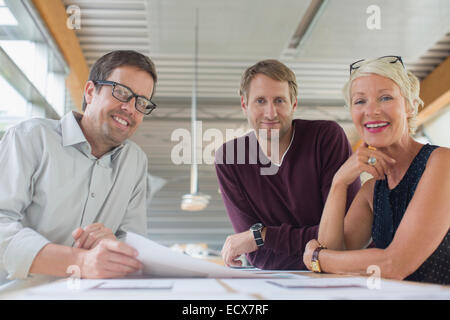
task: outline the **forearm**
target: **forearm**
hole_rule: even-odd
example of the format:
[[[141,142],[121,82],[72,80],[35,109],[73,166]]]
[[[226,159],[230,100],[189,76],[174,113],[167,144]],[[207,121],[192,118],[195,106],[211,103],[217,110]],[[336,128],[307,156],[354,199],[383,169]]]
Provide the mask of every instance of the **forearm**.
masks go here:
[[[265,243],[264,247],[278,253],[286,254],[290,256],[303,255],[306,244],[311,240],[317,238],[318,225],[301,227],[294,227],[292,224],[284,223],[280,226],[267,226],[266,229],[264,244]]]
[[[76,265],[81,269],[82,261],[82,253],[86,251],[86,250],[69,247],[50,243],[43,247],[34,259],[29,271],[31,273],[49,275],[59,277],[65,277],[70,275],[67,272],[69,266]]]
[[[347,193],[348,185],[337,184],[333,183],[330,189],[326,203],[323,212],[320,223],[318,236],[318,240],[320,244],[330,249],[339,250],[345,250],[344,233],[344,220],[346,211]]]
[[[382,249],[372,248],[370,249],[344,251],[338,251],[325,249],[320,251],[319,256],[320,265],[323,272],[338,274],[350,274],[365,275],[372,272],[368,268],[372,266],[379,269],[381,278],[398,278],[395,274],[395,270],[393,260],[390,256],[388,251]]]

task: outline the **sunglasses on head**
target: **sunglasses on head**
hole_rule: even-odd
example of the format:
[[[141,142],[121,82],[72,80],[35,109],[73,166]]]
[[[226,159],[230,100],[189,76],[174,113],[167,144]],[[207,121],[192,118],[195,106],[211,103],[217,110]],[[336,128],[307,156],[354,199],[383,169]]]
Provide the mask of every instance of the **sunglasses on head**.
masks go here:
[[[389,56],[383,56],[378,58],[378,60],[383,59],[381,60],[386,60],[391,63],[395,63],[399,61],[402,65],[404,68],[404,64],[401,57],[399,56],[387,55]],[[360,67],[361,65],[366,59],[362,59],[360,60],[359,60],[350,64],[350,74],[352,74],[352,72]]]

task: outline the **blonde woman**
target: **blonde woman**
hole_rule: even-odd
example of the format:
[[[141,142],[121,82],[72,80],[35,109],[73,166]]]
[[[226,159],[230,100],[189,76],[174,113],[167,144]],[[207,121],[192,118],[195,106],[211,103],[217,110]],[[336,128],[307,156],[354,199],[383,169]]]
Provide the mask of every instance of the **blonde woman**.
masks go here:
[[[320,223],[318,240],[312,240],[308,243],[303,257],[305,265],[311,270],[318,272],[357,274],[366,274],[369,266],[378,266],[382,277],[443,284],[450,284],[450,239],[449,235],[450,219],[450,149],[416,142],[411,136],[415,129],[414,121],[419,105],[423,103],[419,97],[419,80],[405,69],[400,56],[386,56],[377,59],[357,61],[350,66],[350,78],[343,90],[354,123],[364,143],[342,166],[335,174]],[[364,171],[374,176],[359,191],[347,212],[345,208],[347,188]],[[377,248],[366,248],[372,240]]]

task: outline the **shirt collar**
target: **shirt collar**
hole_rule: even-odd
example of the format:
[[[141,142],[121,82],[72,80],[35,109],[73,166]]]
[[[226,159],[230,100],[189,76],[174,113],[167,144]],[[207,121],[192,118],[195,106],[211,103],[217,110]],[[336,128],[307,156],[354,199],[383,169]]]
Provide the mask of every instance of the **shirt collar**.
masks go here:
[[[61,119],[60,124],[61,122],[62,142],[64,147],[70,146],[74,146],[80,144],[81,150],[84,154],[90,158],[95,158],[91,153],[91,147],[89,143],[83,133],[79,124],[83,115],[75,111],[72,111],[67,114]],[[128,142],[127,140],[120,145],[111,150],[102,156],[99,161],[106,166],[110,166],[111,162],[118,156],[123,148]]]
[[[73,111],[65,115],[60,121],[61,125],[62,138],[63,146],[66,147],[85,142],[88,143],[82,131],[77,119],[81,120],[82,115],[77,112]]]
[[[268,158],[264,151],[263,153],[264,155],[272,164],[273,164],[279,167],[281,167],[283,160],[290,149],[291,146],[294,139],[295,133],[295,128],[296,124],[295,121],[292,121],[292,127],[293,129],[291,139],[289,144],[287,148],[283,154],[279,163],[277,163]],[[258,141],[255,129],[253,129],[252,134],[253,132],[253,137],[256,139],[260,149],[259,141]]]

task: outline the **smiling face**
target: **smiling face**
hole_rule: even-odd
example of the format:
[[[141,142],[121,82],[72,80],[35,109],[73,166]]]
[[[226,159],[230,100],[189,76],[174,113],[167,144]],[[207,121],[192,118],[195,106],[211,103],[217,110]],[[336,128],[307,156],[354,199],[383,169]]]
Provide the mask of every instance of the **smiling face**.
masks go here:
[[[98,146],[101,149],[110,149],[121,144],[127,139],[132,136],[142,121],[144,115],[135,109],[135,97],[128,102],[121,102],[112,96],[112,86],[108,85],[102,85],[96,90],[92,80],[86,84],[85,91],[85,97],[87,105],[82,121],[81,127],[93,149]],[[151,98],[153,87],[153,79],[148,72],[129,66],[123,66],[113,70],[108,79],[102,79],[116,82],[124,85],[130,88],[136,94]]]
[[[268,141],[271,139],[271,129],[279,129],[279,138],[281,142],[291,131],[293,114],[297,106],[297,100],[291,103],[289,87],[287,81],[280,81],[274,80],[263,74],[257,74],[253,79],[250,84],[247,97],[241,96],[241,105],[251,127],[255,130],[257,134],[260,129],[266,129]]]
[[[400,89],[395,82],[388,78],[375,74],[371,74],[356,78],[351,85],[350,97],[351,101],[351,113],[353,121],[364,142],[375,147],[387,147],[409,136],[408,119],[411,115],[407,111],[405,98],[401,94]]]

